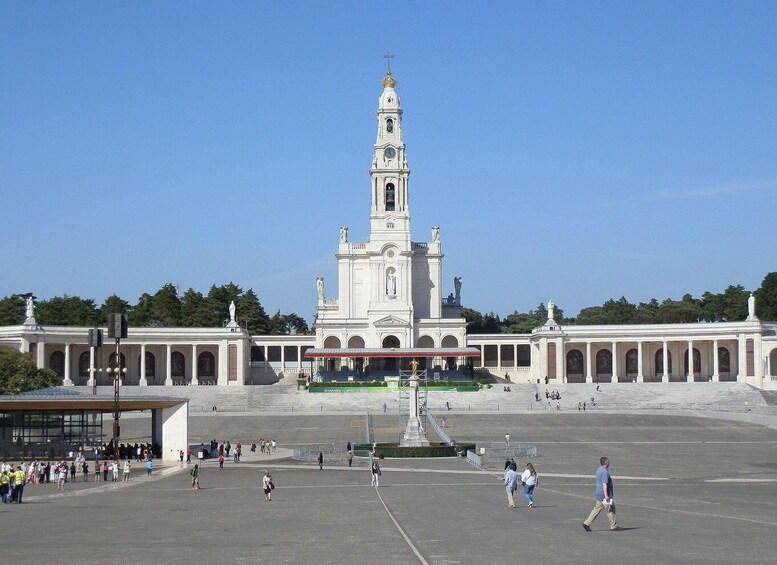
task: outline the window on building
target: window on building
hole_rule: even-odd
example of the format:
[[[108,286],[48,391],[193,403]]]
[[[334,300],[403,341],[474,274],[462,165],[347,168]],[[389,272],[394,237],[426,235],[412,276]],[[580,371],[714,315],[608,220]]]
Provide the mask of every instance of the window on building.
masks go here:
[[[517,367],[531,367],[531,354],[530,345],[526,344],[520,344],[516,346],[517,352]]]

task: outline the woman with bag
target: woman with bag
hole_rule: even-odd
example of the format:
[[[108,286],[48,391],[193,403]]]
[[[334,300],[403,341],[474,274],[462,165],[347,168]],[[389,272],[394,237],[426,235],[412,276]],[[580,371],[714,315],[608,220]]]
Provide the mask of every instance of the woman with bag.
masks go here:
[[[529,508],[533,508],[533,493],[535,488],[538,484],[538,476],[536,471],[531,463],[528,463],[524,471],[521,476],[521,483],[524,487],[524,493],[527,500]]]
[[[262,485],[266,501],[271,501],[271,495],[272,491],[275,487],[272,480],[269,470],[265,470],[264,475],[262,479]]]

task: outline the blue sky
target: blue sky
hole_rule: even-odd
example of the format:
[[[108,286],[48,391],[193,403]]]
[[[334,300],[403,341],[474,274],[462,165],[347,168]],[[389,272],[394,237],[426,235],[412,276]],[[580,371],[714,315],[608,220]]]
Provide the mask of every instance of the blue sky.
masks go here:
[[[324,275],[330,295],[335,284],[338,226],[348,226],[350,241],[365,241],[369,226],[369,177],[377,102],[388,49],[404,110],[403,129],[408,150],[413,240],[428,241],[432,224],[440,226],[445,259],[443,296],[452,291],[454,275],[463,276],[462,303],[482,312],[526,311],[551,298],[567,315],[622,295],[635,302],[722,291],[730,283],[756,289],[766,273],[776,270],[777,135],[777,2],[261,2],[78,3],[5,2],[0,9],[0,296],[29,291],[44,299],[67,294],[102,300],[114,293],[131,302],[169,282],[206,293],[210,285],[232,282],[255,290],[267,312],[296,312],[311,321],[315,303],[315,277]]]

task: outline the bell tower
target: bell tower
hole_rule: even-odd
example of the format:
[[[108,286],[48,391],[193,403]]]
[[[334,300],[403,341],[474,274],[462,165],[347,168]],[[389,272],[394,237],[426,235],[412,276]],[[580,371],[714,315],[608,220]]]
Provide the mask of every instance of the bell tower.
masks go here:
[[[382,81],[383,91],[379,99],[377,114],[377,134],[370,173],[371,185],[370,242],[393,242],[409,250],[410,236],[410,214],[408,194],[408,182],[410,171],[407,164],[406,151],[402,133],[402,109],[395,88],[398,81],[391,75],[390,65]]]

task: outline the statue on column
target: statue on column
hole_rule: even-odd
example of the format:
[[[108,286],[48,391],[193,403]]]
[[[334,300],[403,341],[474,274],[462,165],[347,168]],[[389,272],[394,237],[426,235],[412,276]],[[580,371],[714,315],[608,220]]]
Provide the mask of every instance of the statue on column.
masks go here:
[[[554,312],[555,306],[552,300],[549,300],[549,301],[547,305],[548,316],[548,320],[554,320]]]
[[[454,286],[455,294],[454,299],[455,303],[460,305],[461,299],[461,289],[463,278],[457,275],[454,279]]]
[[[230,302],[229,310],[230,320],[230,324],[235,324],[236,322],[236,308],[234,300]]]
[[[26,318],[30,319],[35,317],[34,316],[34,301],[33,296],[30,296],[26,298]]]
[[[324,299],[324,278],[322,277],[317,277],[316,279],[317,297],[319,301],[323,301]]]
[[[410,363],[411,375],[411,376],[416,378],[419,365],[419,362],[414,358],[413,358]]]
[[[339,230],[339,234],[340,242],[345,244],[348,240],[348,228],[346,227],[340,227]]]

